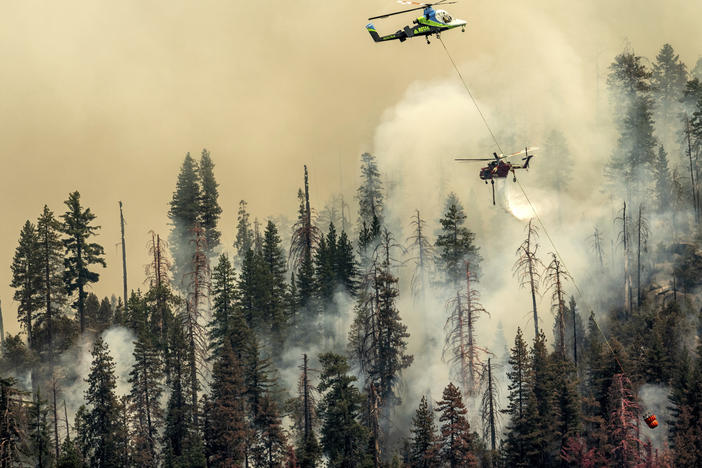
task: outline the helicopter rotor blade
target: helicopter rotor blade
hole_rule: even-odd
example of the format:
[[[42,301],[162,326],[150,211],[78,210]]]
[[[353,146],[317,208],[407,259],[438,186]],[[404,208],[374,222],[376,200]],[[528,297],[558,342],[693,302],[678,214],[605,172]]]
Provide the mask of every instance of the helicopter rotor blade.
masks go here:
[[[385,18],[396,15],[410,12],[418,10],[422,10],[433,5],[444,5],[458,3],[454,1],[450,2],[444,0],[434,3],[420,3],[409,0],[398,0],[398,3],[402,4],[411,5],[418,5],[417,7],[405,10],[389,13],[384,15],[380,15],[368,18],[370,20]]]
[[[494,159],[492,158],[456,158],[453,160],[461,162],[466,161],[491,161]]]
[[[528,153],[533,153],[533,152],[538,150],[540,148],[536,147],[528,147],[523,150],[508,155],[505,157],[510,157],[515,156],[524,155]]]
[[[406,10],[394,12],[383,15],[376,16],[368,18],[368,20],[371,20],[385,18],[396,15],[406,13],[417,10],[422,10],[426,7],[422,6]]]

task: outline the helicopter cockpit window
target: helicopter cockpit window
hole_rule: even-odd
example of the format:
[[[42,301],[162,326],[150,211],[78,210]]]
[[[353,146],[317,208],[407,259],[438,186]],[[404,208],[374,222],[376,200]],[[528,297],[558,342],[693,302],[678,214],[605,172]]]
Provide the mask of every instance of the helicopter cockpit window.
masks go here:
[[[444,12],[442,17],[442,21],[445,23],[450,23],[452,20],[452,18],[448,13]]]

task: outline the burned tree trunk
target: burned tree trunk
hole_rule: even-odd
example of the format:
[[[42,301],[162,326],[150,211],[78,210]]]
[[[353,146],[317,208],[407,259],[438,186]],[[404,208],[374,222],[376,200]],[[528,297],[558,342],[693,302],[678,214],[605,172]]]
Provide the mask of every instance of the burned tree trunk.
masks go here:
[[[204,236],[204,229],[197,225],[193,230],[194,234],[195,251],[191,264],[193,269],[188,276],[190,277],[190,293],[185,307],[186,314],[183,321],[186,327],[188,346],[189,372],[192,412],[192,420],[195,426],[198,427],[198,398],[199,382],[198,377],[205,368],[208,349],[205,330],[202,321],[203,316],[202,311],[203,305],[209,311],[210,275],[209,261],[206,252],[206,240]]]
[[[552,253],[552,261],[545,270],[544,279],[546,283],[547,290],[552,291],[552,307],[555,311],[557,315],[558,325],[558,350],[564,360],[566,355],[565,348],[565,311],[566,307],[564,297],[565,295],[563,285],[564,281],[571,277],[563,268],[555,253]]]
[[[123,278],[123,292],[125,312],[125,316],[126,316],[128,304],[127,272],[126,261],[126,250],[124,222],[123,211],[123,205],[121,201],[119,201],[120,213],[121,239],[122,256]]]
[[[476,345],[474,327],[481,313],[487,313],[479,302],[479,294],[477,290],[471,288],[469,263],[466,263],[466,290],[464,295],[457,291],[456,297],[447,302],[448,316],[445,326],[447,334],[442,355],[444,359],[449,355],[448,361],[453,365],[456,376],[461,383],[463,392],[467,397],[475,394],[477,380],[476,376],[480,375],[483,365],[480,355],[488,353],[486,349]]]
[[[536,301],[536,297],[541,276],[539,269],[543,269],[543,264],[537,256],[538,242],[538,232],[531,219],[526,227],[527,237],[524,242],[520,245],[516,252],[518,258],[513,267],[513,274],[518,277],[520,283],[520,287],[529,287],[531,294],[535,336],[539,335],[539,325]]]

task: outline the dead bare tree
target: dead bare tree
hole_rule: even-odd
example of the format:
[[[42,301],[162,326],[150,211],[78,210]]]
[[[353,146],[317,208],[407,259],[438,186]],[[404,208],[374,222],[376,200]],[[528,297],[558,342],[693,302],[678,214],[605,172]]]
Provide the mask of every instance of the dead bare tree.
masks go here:
[[[425,220],[421,218],[419,210],[416,210],[416,214],[412,218],[410,225],[414,233],[405,240],[408,244],[407,250],[412,252],[413,256],[411,260],[415,262],[416,267],[411,280],[411,288],[415,297],[419,297],[423,300],[428,281],[427,279],[430,262],[433,257],[433,246],[425,234]]]
[[[589,238],[591,245],[592,250],[597,256],[601,270],[604,270],[604,256],[603,252],[602,245],[603,240],[602,235],[597,226],[595,226],[593,234]]]
[[[630,228],[629,230],[630,219],[627,213],[627,208],[626,203],[624,200],[622,210],[620,211],[621,215],[615,218],[615,223],[620,222],[622,227],[619,233],[619,240],[623,247],[624,255],[624,283],[625,315],[630,316],[631,312],[632,296],[631,277],[629,269],[630,243]]]
[[[642,207],[640,204],[638,213],[637,230],[637,313],[641,306],[642,297],[641,294],[641,260],[642,244],[645,253],[647,250],[647,244],[649,233],[648,221],[642,214]]]
[[[309,199],[309,178],[306,164],[304,167],[304,192],[300,189],[298,192],[298,198],[300,202],[300,206],[298,212],[298,219],[294,226],[288,258],[289,265],[293,271],[296,271],[305,259],[311,259],[313,250],[318,243],[322,235],[321,231],[314,225],[313,220],[314,218]]]
[[[517,250],[516,253],[518,257],[513,267],[513,275],[517,277],[520,283],[520,287],[529,287],[531,292],[535,337],[539,335],[538,312],[537,314],[536,296],[538,293],[539,283],[541,279],[541,271],[545,267],[537,255],[538,245],[538,231],[531,218],[526,227],[527,237]]]
[[[500,400],[499,390],[493,377],[492,370],[491,358],[489,358],[481,377],[481,386],[483,389],[480,405],[480,410],[482,425],[483,439],[490,443],[491,451],[496,454],[497,443],[497,439],[500,411],[498,404]]]
[[[193,412],[192,416],[194,425],[198,427],[198,391],[200,387],[199,380],[206,380],[207,364],[207,353],[208,345],[204,322],[210,309],[210,268],[206,245],[205,230],[197,224],[193,229],[194,252],[191,264],[192,271],[186,277],[189,282],[188,294],[185,309],[181,309],[180,319],[186,331],[188,343],[188,359],[191,403]]]
[[[147,245],[147,249],[153,260],[145,266],[146,280],[155,294],[157,323],[160,333],[160,341],[163,347],[167,345],[168,329],[168,318],[167,303],[169,299],[169,289],[171,265],[167,255],[168,245],[166,241],[160,239],[160,236],[151,230],[151,240]]]
[[[481,314],[488,314],[479,301],[479,292],[471,288],[469,263],[466,261],[466,292],[457,291],[456,296],[447,302],[448,317],[445,326],[447,334],[442,355],[443,360],[448,355],[448,362],[454,367],[454,371],[461,384],[464,395],[472,397],[476,393],[478,380],[483,368],[482,356],[490,353],[487,349],[476,345],[474,327]]]
[[[700,220],[699,211],[700,203],[699,199],[698,178],[694,176],[697,171],[696,163],[693,170],[692,146],[691,141],[692,131],[690,125],[689,119],[686,115],[686,121],[685,136],[687,143],[687,151],[689,159],[689,164],[691,183],[692,198],[696,224],[699,224]]]
[[[556,254],[552,253],[552,260],[544,272],[543,280],[546,286],[546,291],[552,291],[552,310],[556,312],[556,316],[558,321],[558,348],[561,355],[565,360],[566,353],[565,350],[565,314],[566,308],[564,286],[564,282],[572,279],[568,272],[564,269]]]

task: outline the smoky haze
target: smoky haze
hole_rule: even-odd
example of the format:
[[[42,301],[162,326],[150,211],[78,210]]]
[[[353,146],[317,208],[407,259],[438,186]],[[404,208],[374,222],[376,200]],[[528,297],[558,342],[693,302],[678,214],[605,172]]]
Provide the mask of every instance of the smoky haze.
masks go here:
[[[397,190],[387,197],[395,223],[407,226],[412,209],[420,208],[434,225],[441,199],[453,189],[463,202],[486,258],[486,276],[508,265],[492,263],[485,249],[505,242],[504,258],[512,262],[521,226],[501,208],[490,206],[488,190],[478,181],[473,167],[452,165],[453,155],[491,153],[495,148],[437,40],[374,45],[364,28],[367,17],[398,9],[392,1],[296,2],[171,2],[155,1],[4,2],[0,8],[0,136],[2,229],[0,233],[0,292],[7,331],[17,332],[9,267],[23,221],[36,219],[45,203],[59,215],[69,191],[80,190],[83,203],[96,213],[108,265],[94,289],[99,296],[121,294],[118,199],[125,205],[130,288],[142,287],[149,229],[167,235],[167,208],[184,153],[211,150],[220,191],[222,244],[228,249],[232,244],[237,201],[246,198],[253,218],[282,214],[293,217],[304,164],[310,165],[312,205],[320,209],[332,194],[343,191],[349,200],[358,182],[358,157],[363,150],[377,153],[381,170],[397,180]],[[455,31],[442,36],[506,151],[540,142],[552,126],[563,130],[576,161],[571,191],[577,217],[602,215],[598,206],[583,206],[583,201],[599,202],[598,184],[615,135],[606,122],[605,68],[626,45],[652,60],[662,44],[669,41],[689,68],[697,61],[702,34],[698,26],[702,5],[688,1],[542,2],[463,2],[446,9],[469,24],[465,34]],[[393,31],[403,19],[375,20],[380,32]],[[542,196],[540,210],[548,207],[548,196]],[[487,310],[496,298],[485,298]],[[494,273],[501,281],[510,275]]]

